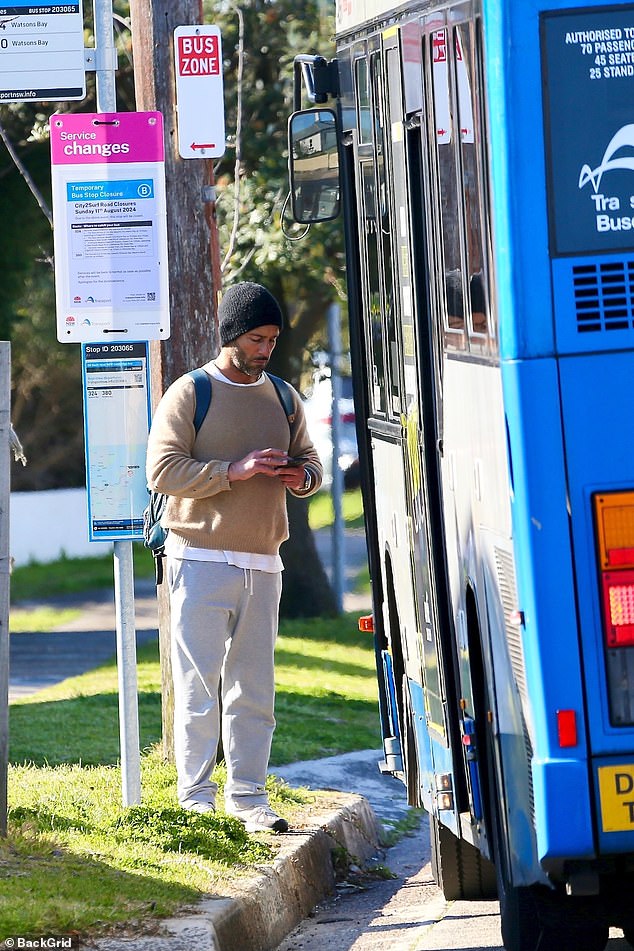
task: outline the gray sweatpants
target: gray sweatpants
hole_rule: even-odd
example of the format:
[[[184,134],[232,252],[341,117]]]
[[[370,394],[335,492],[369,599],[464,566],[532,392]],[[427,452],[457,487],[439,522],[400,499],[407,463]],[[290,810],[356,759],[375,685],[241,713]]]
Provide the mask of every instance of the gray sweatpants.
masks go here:
[[[281,574],[247,570],[224,563],[168,558],[167,568],[170,596],[174,698],[174,745],[178,779],[177,788],[179,802],[186,808],[196,802],[215,802],[217,787],[210,777],[215,765],[220,727],[218,689],[222,682],[222,733],[227,772],[225,807],[229,813],[267,803],[265,783],[274,726],[274,647],[277,634],[279,604],[281,592]]]

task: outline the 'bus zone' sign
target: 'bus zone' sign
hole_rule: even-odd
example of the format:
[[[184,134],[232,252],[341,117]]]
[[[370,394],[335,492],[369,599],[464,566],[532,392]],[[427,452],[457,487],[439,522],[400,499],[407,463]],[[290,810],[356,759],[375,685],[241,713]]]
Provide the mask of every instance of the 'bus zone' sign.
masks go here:
[[[179,26],[174,33],[174,39],[179,155],[184,158],[208,158],[221,156],[225,150],[225,133],[221,40],[219,28],[213,25]]]

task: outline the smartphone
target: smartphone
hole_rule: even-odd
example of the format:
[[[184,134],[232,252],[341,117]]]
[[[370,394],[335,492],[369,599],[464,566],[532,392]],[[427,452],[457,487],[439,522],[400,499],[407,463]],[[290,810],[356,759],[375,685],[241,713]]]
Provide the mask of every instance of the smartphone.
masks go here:
[[[299,467],[304,465],[308,461],[307,457],[300,456],[298,457],[289,457],[289,458],[286,464],[286,468],[291,467]]]

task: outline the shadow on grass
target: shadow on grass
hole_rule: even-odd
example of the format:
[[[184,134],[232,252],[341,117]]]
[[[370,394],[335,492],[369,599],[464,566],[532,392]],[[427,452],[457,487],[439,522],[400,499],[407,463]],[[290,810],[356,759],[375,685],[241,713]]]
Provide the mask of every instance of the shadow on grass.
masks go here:
[[[86,804],[69,804],[76,809],[71,816],[49,809],[45,805],[13,807],[9,813],[9,838],[0,845],[0,934],[28,934],[49,931],[99,931],[118,922],[162,917],[206,895],[218,895],[205,875],[195,887],[182,879],[188,863],[187,854],[230,868],[237,864],[270,862],[273,854],[269,845],[252,839],[239,821],[229,816],[193,814],[177,807],[134,806],[102,823],[94,821],[95,810],[87,814]],[[173,878],[165,874],[166,856],[173,854]],[[67,846],[67,840],[83,843],[77,850]]]
[[[9,836],[0,846],[2,865],[0,904],[0,935],[21,934],[64,933],[70,930],[95,933],[114,923],[143,919],[156,919],[173,913],[184,904],[193,902],[201,898],[200,890],[177,882],[168,882],[155,875],[115,867],[93,856],[76,854],[50,841],[48,848],[43,848],[41,842],[34,848],[27,835],[22,835],[9,824]]]
[[[368,667],[346,661],[340,661],[332,659],[327,656],[313,656],[289,650],[279,646],[275,653],[276,664],[292,667],[298,670],[309,670],[314,669],[332,672],[347,676],[375,680],[376,676],[374,669],[368,669]]]
[[[118,698],[113,692],[56,701],[24,703],[10,707],[10,761],[13,765],[26,763],[38,766],[69,764],[80,764],[85,766],[112,765],[119,762]],[[380,740],[377,702],[349,698],[334,692],[291,691],[279,686],[276,696],[277,727],[274,735],[271,762],[278,765],[379,746]],[[142,749],[146,749],[161,740],[161,698],[158,692],[140,692],[139,697],[139,724]]]
[[[333,692],[313,695],[278,689],[276,695],[276,714],[277,726],[274,734],[270,761],[272,765],[282,765],[308,759],[314,759],[364,749],[378,748],[381,742],[377,701],[350,699]]]
[[[10,706],[9,757],[11,763],[31,763],[35,765],[55,765],[70,763],[81,763],[85,765],[111,765],[117,763],[120,755],[118,697],[114,691],[62,700],[23,703]],[[142,750],[161,740],[161,697],[159,692],[141,691],[138,696],[140,742]]]

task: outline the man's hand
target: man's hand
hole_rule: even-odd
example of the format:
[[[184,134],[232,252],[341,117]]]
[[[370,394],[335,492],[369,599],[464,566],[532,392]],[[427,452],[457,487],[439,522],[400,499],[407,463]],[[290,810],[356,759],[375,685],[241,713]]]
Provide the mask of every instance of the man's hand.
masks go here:
[[[262,450],[254,450],[241,460],[231,463],[227,474],[230,482],[247,480],[258,474],[276,477],[280,474],[280,467],[285,467],[288,459],[288,454],[281,450],[271,448]],[[303,483],[304,475],[302,467],[300,488]]]
[[[289,489],[296,491],[301,491],[304,487],[306,471],[303,465],[298,466],[285,466],[277,471],[281,482]]]

